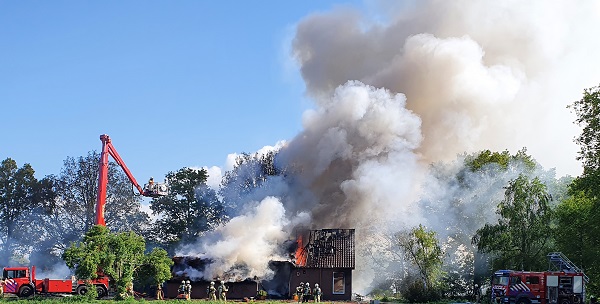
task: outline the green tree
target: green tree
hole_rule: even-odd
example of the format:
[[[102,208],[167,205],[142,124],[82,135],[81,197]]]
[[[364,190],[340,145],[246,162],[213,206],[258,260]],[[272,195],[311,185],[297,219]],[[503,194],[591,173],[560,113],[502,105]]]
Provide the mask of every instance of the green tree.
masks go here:
[[[592,215],[593,200],[586,196],[584,192],[579,191],[559,204],[555,210],[557,226],[555,236],[556,243],[561,252],[568,256],[570,260],[580,267],[587,268],[587,263],[597,257],[597,252],[593,246],[590,245],[594,242],[589,238],[591,237],[586,231]]]
[[[182,168],[176,172],[169,172],[166,177],[169,182],[169,195],[155,199],[151,203],[150,207],[154,214],[159,217],[154,226],[154,238],[157,243],[169,246],[182,241],[194,240],[208,231],[212,230],[226,219],[223,205],[219,200],[215,191],[206,186],[207,171],[203,169]]]
[[[127,287],[133,283],[134,275],[140,274],[139,269],[143,267],[154,270],[151,274],[156,275],[156,281],[165,280],[167,268],[173,263],[163,249],[155,249],[149,255],[144,255],[145,247],[144,238],[130,231],[126,232],[111,233],[106,227],[97,225],[86,233],[82,241],[78,243],[72,243],[62,256],[68,267],[75,269],[75,273],[79,278],[86,279],[96,278],[99,271],[107,275],[114,281],[117,288],[118,295],[124,295]]]
[[[174,263],[165,250],[161,248],[155,247],[150,253],[146,255],[143,264],[136,271],[136,282],[137,282],[143,285],[148,285],[155,286],[160,285],[172,277],[171,271],[171,267]]]
[[[600,201],[600,148],[600,86],[584,89],[582,98],[567,107],[577,115],[575,123],[582,128],[581,134],[574,139],[580,148],[577,158],[583,165],[583,173],[573,181],[569,189],[572,198],[564,201],[558,208],[558,214],[559,218],[558,227],[560,234],[557,235],[557,245],[564,251],[569,253],[590,276],[600,276],[600,263],[595,255],[590,256],[588,252],[600,252]],[[600,293],[600,284],[592,280],[588,286],[590,293]],[[585,242],[573,246],[573,239]],[[572,217],[573,226],[569,225],[569,217]],[[568,233],[573,233],[573,238],[569,239]],[[563,233],[562,229],[568,229],[568,231]]]
[[[99,169],[98,163],[100,158],[100,154],[92,150],[84,157],[73,158],[69,157],[65,160],[61,172],[56,181],[58,194],[61,201],[61,213],[69,216],[68,222],[71,226],[69,231],[78,231],[79,238],[95,224],[95,208],[97,200]],[[111,161],[109,163],[106,208],[106,225],[116,231],[127,231],[132,230],[143,235],[149,221],[149,216],[140,210],[141,197],[134,190],[131,182],[123,171],[116,163]]]
[[[446,253],[444,263],[444,270],[449,292],[460,294],[471,291],[473,284],[480,283],[491,274],[489,265],[491,261],[489,254],[478,252],[476,247],[470,242],[473,236],[487,221],[498,218],[495,213],[497,202],[502,200],[504,193],[503,187],[511,180],[516,178],[521,173],[529,175],[535,172],[543,176],[545,183],[554,179],[553,171],[545,172],[529,154],[525,148],[514,153],[507,151],[496,152],[488,150],[458,156],[457,163],[436,163],[430,166],[419,205],[430,214],[436,218],[436,227],[445,227],[437,231],[439,237],[443,242],[443,247]]]
[[[100,157],[99,153],[91,151],[85,156],[75,158],[67,157],[64,161],[60,175],[53,178],[57,196],[53,210],[35,219],[40,225],[36,225],[37,235],[45,236],[44,240],[39,240],[35,247],[37,249],[30,258],[39,266],[49,266],[59,262],[62,254],[70,243],[80,239],[95,224],[97,194],[99,169],[98,162]],[[148,215],[141,210],[140,197],[134,191],[131,183],[121,168],[115,162],[109,162],[106,211],[105,215],[107,226],[116,231],[127,231],[131,230],[142,235],[146,232],[150,221]]]
[[[51,212],[54,207],[55,192],[54,192],[52,179],[48,177],[41,180],[37,180],[34,175],[35,172],[30,164],[25,164],[19,169],[15,160],[8,158],[0,162],[0,229],[2,244],[0,258],[0,263],[7,263],[10,258],[16,255],[23,256],[28,254],[30,247],[25,245],[33,245],[32,243],[39,235],[35,231],[31,231],[30,217],[36,213],[44,213]]]
[[[577,116],[575,123],[582,128],[582,133],[574,141],[581,147],[577,159],[583,162],[584,171],[583,176],[590,174],[595,174],[600,171],[600,86],[584,89],[583,98],[568,106]]]
[[[407,232],[398,233],[396,236],[397,243],[404,253],[407,260],[411,263],[416,266],[421,280],[425,289],[434,289],[440,283],[439,279],[441,278],[444,252],[441,248],[437,239],[435,231],[427,231],[424,226],[420,225]]]
[[[487,224],[477,231],[472,240],[480,252],[491,253],[496,257],[493,265],[494,269],[503,268],[515,268],[525,270],[534,270],[543,267],[552,233],[549,223],[552,221],[552,211],[549,204],[551,200],[546,188],[537,177],[531,180],[523,174],[514,180],[510,181],[506,189],[504,198],[498,205],[497,212],[500,217],[497,224]]]
[[[584,89],[583,98],[568,106],[577,116],[575,123],[582,128],[582,132],[574,141],[580,146],[580,150],[576,159],[582,161],[583,167],[583,173],[574,182],[571,188],[575,191],[584,191],[588,193],[593,197],[600,198],[600,187],[596,187],[600,182],[600,86],[596,86],[588,89]],[[600,209],[600,204],[596,204]]]
[[[523,164],[528,169],[534,169],[537,165],[536,161],[531,156],[527,154],[527,149],[523,148],[514,155],[511,155],[509,151],[506,150],[502,152],[493,152],[489,150],[485,150],[475,154],[469,155],[465,157],[465,165],[473,172],[477,171],[491,164],[496,164],[503,170],[508,170],[510,163],[515,164],[516,163]]]
[[[237,157],[234,169],[225,173],[223,177],[220,194],[225,202],[233,207],[244,204],[243,198],[254,199],[248,194],[263,186],[268,180],[270,176],[282,175],[284,170],[276,166],[275,162],[277,151],[271,151],[263,154],[252,154],[244,153]]]
[[[560,203],[556,209],[556,218],[557,225],[555,235],[555,239],[557,250],[563,253],[576,265],[585,271],[588,276],[594,278],[600,277],[600,262],[597,257],[600,243],[600,236],[594,231],[598,228],[592,223],[598,223],[600,219],[600,215],[594,209],[595,200],[582,191],[577,191],[571,196]],[[600,283],[596,280],[591,280],[587,286],[588,290],[593,294],[597,293],[600,289]]]

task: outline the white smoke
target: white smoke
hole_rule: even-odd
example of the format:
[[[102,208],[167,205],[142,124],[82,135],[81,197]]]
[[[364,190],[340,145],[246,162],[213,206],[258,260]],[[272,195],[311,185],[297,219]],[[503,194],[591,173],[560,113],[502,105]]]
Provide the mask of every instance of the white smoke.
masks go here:
[[[423,174],[423,168],[430,163],[456,161],[453,173],[459,172],[463,163],[456,155],[487,149],[494,151],[510,150],[514,152],[524,147],[539,161],[546,166],[556,167],[561,174],[578,174],[581,170],[575,159],[577,148],[572,141],[579,131],[565,106],[580,98],[584,88],[596,85],[595,71],[600,70],[600,59],[590,51],[598,48],[599,43],[583,33],[600,34],[600,6],[595,2],[585,0],[574,5],[571,1],[463,1],[394,1],[377,1],[380,10],[367,14],[346,8],[312,15],[299,22],[293,44],[293,51],[309,94],[316,102],[318,108],[327,108],[330,96],[350,79],[407,96],[405,108],[421,119],[421,125],[405,131],[423,134],[423,140],[405,156],[417,160],[413,166],[377,161],[373,164],[360,159],[358,153],[351,156],[360,164],[351,169],[351,182],[347,181],[347,174],[339,169],[325,180],[340,181],[341,186],[360,181],[370,181],[369,187],[354,187],[354,192],[344,191],[342,201],[365,198],[365,204],[358,204],[342,212],[357,227],[357,244],[373,247],[397,228],[414,226],[415,221],[435,230],[444,240],[451,240],[460,231],[467,237],[483,224],[494,219],[494,205],[502,196],[502,188],[519,170],[498,174],[465,176],[470,182],[468,189],[458,188],[450,179],[440,180],[433,173]],[[358,265],[353,289],[366,291],[372,287],[372,270],[379,253],[372,250],[357,256]],[[389,183],[402,185],[403,178],[393,174],[405,169],[403,177],[410,179],[420,187],[390,187]],[[387,229],[370,227],[365,222],[374,218]],[[380,217],[375,217],[383,202],[389,212]],[[380,199],[393,193],[398,196],[397,201]],[[373,128],[374,136],[386,136],[386,132]],[[463,239],[455,242],[455,247],[470,243]],[[378,270],[390,266],[383,258]],[[388,172],[377,174],[377,168],[387,168]],[[304,140],[306,150],[315,145]],[[396,221],[388,226],[389,219],[396,217]],[[424,193],[417,204],[415,197]],[[386,114],[379,119],[386,122]],[[395,213],[396,209],[408,212]]]
[[[191,268],[184,271],[193,279],[200,278],[211,280],[218,278],[229,280],[242,279],[253,277],[267,278],[272,272],[268,267],[270,260],[286,260],[288,257],[282,255],[279,249],[281,244],[288,239],[291,234],[289,220],[285,218],[285,211],[280,201],[273,197],[267,197],[260,202],[247,206],[244,214],[234,218],[208,235],[203,237],[200,244],[185,246],[179,250],[179,255],[194,256],[211,261],[202,272]]]
[[[578,174],[580,170],[575,160],[577,148],[571,141],[578,131],[565,106],[580,98],[583,89],[595,85],[594,72],[600,70],[600,58],[590,52],[598,48],[591,32],[598,36],[600,11],[596,2],[544,1],[407,1],[381,8],[380,18],[373,20],[359,12],[345,8],[308,16],[298,24],[293,44],[293,53],[316,109],[304,112],[302,132],[281,147],[276,159],[279,166],[290,169],[284,176],[271,177],[264,185],[241,200],[247,210],[200,243],[181,250],[179,254],[195,255],[216,261],[202,275],[206,278],[231,275],[268,275],[267,261],[281,256],[279,246],[293,236],[293,227],[304,225],[314,229],[337,228],[356,228],[357,262],[353,290],[363,293],[369,291],[381,276],[376,271],[401,266],[390,251],[389,236],[399,230],[422,224],[437,231],[451,249],[458,253],[457,266],[471,258],[467,239],[479,227],[494,219],[494,203],[501,199],[505,183],[522,171],[515,163],[505,173],[491,167],[477,174],[464,173],[463,179],[470,187],[460,188],[452,178],[462,171],[463,160],[456,155],[487,149],[498,151],[528,148],[528,152],[545,166],[556,167],[560,173]],[[539,171],[549,179],[554,178],[554,171]]]

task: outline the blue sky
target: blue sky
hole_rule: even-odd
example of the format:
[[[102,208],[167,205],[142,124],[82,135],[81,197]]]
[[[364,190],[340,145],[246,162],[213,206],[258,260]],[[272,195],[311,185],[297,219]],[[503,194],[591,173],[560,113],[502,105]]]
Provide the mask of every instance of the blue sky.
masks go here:
[[[228,154],[255,151],[266,145],[273,145],[280,140],[290,139],[301,130],[301,113],[312,105],[304,95],[304,83],[290,60],[288,51],[295,24],[309,14],[328,10],[341,5],[361,6],[358,1],[309,1],[0,1],[0,98],[3,133],[0,145],[0,159],[13,158],[20,166],[29,162],[36,171],[36,178],[59,173],[66,158],[84,156],[89,151],[101,149],[100,134],[110,135],[117,150],[141,184],[151,175],[160,180],[168,172],[188,166],[223,166]]]

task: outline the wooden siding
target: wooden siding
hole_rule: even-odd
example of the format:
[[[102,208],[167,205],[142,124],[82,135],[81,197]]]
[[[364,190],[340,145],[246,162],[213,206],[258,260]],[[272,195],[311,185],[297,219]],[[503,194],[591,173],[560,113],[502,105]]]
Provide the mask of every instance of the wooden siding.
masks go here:
[[[309,282],[312,291],[314,284],[318,283],[322,291],[322,301],[347,301],[351,300],[352,294],[352,269],[346,268],[317,268],[299,267],[292,270],[290,281],[290,292],[289,297],[293,299],[296,288],[301,282],[304,283]],[[344,273],[344,294],[333,294],[334,286],[334,273],[339,272]]]

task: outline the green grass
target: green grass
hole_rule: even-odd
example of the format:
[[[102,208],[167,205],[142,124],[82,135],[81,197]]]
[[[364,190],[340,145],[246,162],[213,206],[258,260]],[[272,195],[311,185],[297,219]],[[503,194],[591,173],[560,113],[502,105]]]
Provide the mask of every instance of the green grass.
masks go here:
[[[0,303],[21,304],[82,304],[86,303],[101,304],[128,304],[133,303],[140,304],[140,302],[149,302],[155,304],[163,303],[198,304],[225,304],[220,301],[210,301],[199,299],[193,299],[189,301],[171,299],[158,301],[153,299],[136,299],[130,298],[123,300],[91,300],[83,296],[51,297],[36,296],[28,299],[23,299],[13,296],[7,296],[0,299]],[[288,300],[257,300],[250,302],[246,302],[238,300],[228,300],[227,303],[271,304],[296,304],[296,301]],[[331,304],[335,302],[322,301],[321,304]]]

